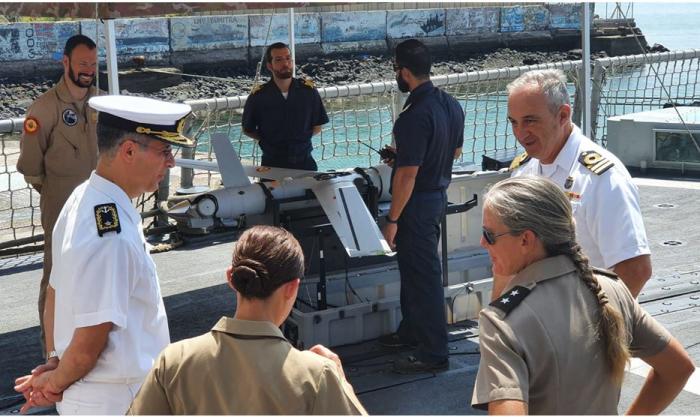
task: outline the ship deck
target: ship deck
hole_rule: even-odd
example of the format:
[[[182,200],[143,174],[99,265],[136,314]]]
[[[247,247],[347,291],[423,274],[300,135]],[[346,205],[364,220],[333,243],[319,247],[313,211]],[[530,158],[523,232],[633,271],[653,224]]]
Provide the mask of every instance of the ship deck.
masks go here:
[[[682,343],[696,363],[700,363],[700,212],[700,180],[688,178],[665,177],[635,177],[640,190],[642,210],[652,253],[653,278],[648,282],[639,298],[642,305]],[[343,360],[347,376],[370,414],[484,414],[470,407],[470,400],[479,361],[478,344],[478,329],[474,322],[463,322],[450,327],[450,369],[444,373],[406,376],[391,373],[391,364],[399,353],[382,349],[376,341],[335,348]],[[221,315],[232,315],[235,308],[235,296],[225,284],[224,270],[230,261],[232,236],[221,235],[203,242],[184,246],[172,251],[154,255],[168,314],[172,340],[178,340],[207,332]],[[36,303],[41,272],[41,254],[0,259],[0,392],[0,415],[17,413],[21,400],[12,389],[14,378],[25,373],[41,361]],[[700,401],[700,373],[696,371],[684,390],[664,413],[675,415],[697,414]],[[623,413],[642,385],[647,369],[641,361],[634,361],[625,378],[619,410]],[[40,414],[54,414],[54,409],[33,411]]]

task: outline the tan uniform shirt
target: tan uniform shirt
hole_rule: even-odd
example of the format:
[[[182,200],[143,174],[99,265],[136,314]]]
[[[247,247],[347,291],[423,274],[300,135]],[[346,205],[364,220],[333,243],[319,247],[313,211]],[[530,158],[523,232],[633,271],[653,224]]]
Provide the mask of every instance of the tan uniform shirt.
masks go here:
[[[75,187],[86,180],[96,165],[98,153],[96,135],[96,113],[87,104],[88,99],[97,92],[95,87],[91,87],[86,97],[81,100],[73,99],[63,77],[58,84],[36,99],[28,110],[26,118],[34,120],[38,125],[32,134],[25,128],[20,144],[20,154],[17,164],[17,170],[23,174],[27,182],[41,189],[41,219],[45,234],[49,238],[61,208]]]
[[[334,362],[311,352],[297,350],[286,340],[280,330],[269,322],[246,321],[222,317],[209,333],[172,344],[161,353],[127,413],[139,415],[166,414],[298,414],[357,415],[366,413],[349,384],[341,380]]]
[[[530,414],[616,414],[621,388],[612,382],[606,362],[603,342],[595,337],[599,312],[597,300],[579,277],[571,260],[565,256],[549,257],[530,265],[516,275],[499,300],[517,301],[523,286],[532,290],[507,315],[498,308],[489,305],[479,314],[481,359],[471,405],[484,409],[490,401],[505,400],[520,400],[528,403]],[[597,274],[600,285],[609,297],[609,302],[621,312],[631,339],[632,356],[645,357],[658,353],[666,347],[670,340],[670,334],[635,301],[622,281]]]

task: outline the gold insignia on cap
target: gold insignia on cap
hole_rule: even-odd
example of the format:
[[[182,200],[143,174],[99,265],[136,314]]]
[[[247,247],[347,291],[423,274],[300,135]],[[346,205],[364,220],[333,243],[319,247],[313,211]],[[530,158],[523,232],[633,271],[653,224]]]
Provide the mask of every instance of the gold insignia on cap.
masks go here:
[[[112,203],[108,203],[95,206],[95,217],[98,234],[101,238],[104,233],[115,231],[120,234],[121,228],[116,204]]]
[[[305,79],[303,83],[306,87],[313,89],[315,86],[314,82],[310,79]]]
[[[604,157],[599,153],[595,151],[584,151],[579,155],[578,161],[588,169],[592,171],[595,175],[601,175],[613,166],[615,163]]]
[[[175,132],[166,131],[160,130],[161,131],[156,131],[146,127],[139,126],[136,128],[136,132],[141,134],[159,136],[169,138],[171,137],[176,138],[180,136],[179,133]]]
[[[39,130],[40,126],[39,121],[35,118],[31,116],[25,119],[23,124],[24,132],[24,133],[28,134],[32,134],[37,132]]]
[[[527,163],[531,158],[527,153],[528,152],[523,152],[522,154],[513,159],[513,160],[509,168],[510,171],[512,171]]]

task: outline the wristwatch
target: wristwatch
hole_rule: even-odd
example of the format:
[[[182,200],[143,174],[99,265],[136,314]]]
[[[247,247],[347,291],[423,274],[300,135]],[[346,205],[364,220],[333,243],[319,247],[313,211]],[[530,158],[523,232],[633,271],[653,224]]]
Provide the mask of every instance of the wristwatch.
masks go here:
[[[54,350],[47,352],[46,357],[46,359],[47,363],[50,359],[54,358],[58,358],[58,355],[56,351]]]

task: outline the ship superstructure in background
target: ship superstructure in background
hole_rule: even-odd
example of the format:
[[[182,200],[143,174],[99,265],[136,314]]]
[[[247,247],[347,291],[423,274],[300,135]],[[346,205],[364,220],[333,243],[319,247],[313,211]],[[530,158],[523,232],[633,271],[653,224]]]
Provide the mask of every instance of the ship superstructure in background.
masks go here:
[[[658,170],[684,174],[691,172],[697,174],[700,170],[700,107],[687,107],[679,106],[675,108],[667,108],[622,115],[608,118],[607,131],[607,149],[612,152],[632,171]]]

